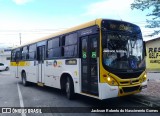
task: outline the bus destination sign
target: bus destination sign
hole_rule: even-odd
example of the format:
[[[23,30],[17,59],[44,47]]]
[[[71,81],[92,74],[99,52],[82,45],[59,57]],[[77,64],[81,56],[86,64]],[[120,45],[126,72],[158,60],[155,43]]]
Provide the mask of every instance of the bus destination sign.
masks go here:
[[[109,24],[109,28],[112,30],[116,30],[127,31],[132,32],[132,27],[127,25],[121,24],[117,25],[117,24],[110,23],[112,24]]]
[[[136,26],[133,24],[121,21],[108,20],[104,20],[103,22],[102,20],[102,28],[106,29],[105,30],[115,31],[119,31],[134,32],[140,32],[140,30],[138,26]]]

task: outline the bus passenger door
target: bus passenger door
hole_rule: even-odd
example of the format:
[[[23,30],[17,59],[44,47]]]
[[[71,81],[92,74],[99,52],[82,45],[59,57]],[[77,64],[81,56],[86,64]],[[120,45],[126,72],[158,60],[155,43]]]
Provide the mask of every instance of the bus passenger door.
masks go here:
[[[37,79],[38,83],[44,83],[44,65],[45,51],[45,46],[40,46],[38,47],[37,48],[37,58],[38,62],[37,69],[37,77],[38,75]]]
[[[96,35],[86,36],[81,38],[81,77],[82,75],[81,80],[81,82],[82,92],[85,93],[93,95],[98,96],[98,67],[97,62],[98,64],[97,60],[98,54],[98,35],[94,34]]]

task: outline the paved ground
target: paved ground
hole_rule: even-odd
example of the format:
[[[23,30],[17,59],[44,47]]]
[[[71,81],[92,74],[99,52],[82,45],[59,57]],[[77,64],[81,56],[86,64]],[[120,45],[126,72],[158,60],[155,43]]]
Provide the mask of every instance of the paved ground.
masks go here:
[[[151,97],[156,99],[160,99],[160,73],[147,73],[148,83],[148,85],[147,90],[137,94],[138,95],[142,96],[146,96]],[[0,72],[0,75],[8,75],[9,77],[10,73],[9,71],[2,71],[4,72]]]
[[[149,73],[147,74],[148,80],[148,87],[147,91],[142,92],[141,94],[145,94],[144,95],[156,97],[160,99],[160,73]]]
[[[160,73],[147,73],[148,82],[148,86],[147,90],[140,93],[137,95],[143,95],[153,97],[160,99]],[[3,71],[5,72],[0,72],[0,75],[10,75],[10,72],[8,71]]]
[[[138,100],[140,102],[152,107],[159,107],[160,109],[160,73],[149,73],[147,74],[148,80],[147,90],[146,91],[142,91],[142,92],[135,95],[132,97],[135,97],[137,101]]]
[[[152,72],[154,73],[150,72],[146,74],[148,75],[147,76],[149,80],[151,80],[160,81],[160,72],[158,73],[156,73]]]
[[[23,102],[25,107],[35,107],[39,106],[44,107],[54,107],[58,109],[61,107],[67,107],[71,108],[71,110],[76,107],[107,107],[118,108],[116,107],[125,108],[133,108],[137,107],[141,108],[145,107],[148,108],[148,105],[147,107],[143,104],[138,103],[140,102],[134,102],[131,100],[126,99],[122,97],[123,98],[117,98],[109,99],[102,101],[100,101],[95,99],[87,98],[89,97],[79,95],[76,100],[71,101],[67,99],[66,98],[59,90],[51,88],[46,87],[42,88],[35,85],[34,84],[27,87],[24,87],[21,83],[21,81],[19,81],[15,78],[12,77],[9,71],[3,71],[5,72],[0,72],[0,79],[1,77],[0,86],[0,107],[7,107],[11,106],[18,107],[20,103],[18,95],[17,84],[19,85],[21,93],[23,98]],[[148,91],[145,91],[135,95],[132,96],[135,98],[140,98],[142,103],[143,102],[142,100],[150,101],[149,103],[153,102],[155,104],[160,104],[160,93],[159,95],[160,83],[158,78],[155,78],[160,76],[156,74],[148,74],[149,78],[148,87]],[[56,115],[54,116],[75,116],[73,115],[82,116],[80,115],[87,116],[106,116],[109,114],[101,113],[72,113],[66,113],[68,114],[60,113],[54,113],[48,115],[50,116]],[[136,116],[150,116],[150,115],[154,116],[154,115],[158,116],[160,114],[158,113],[136,113]],[[112,113],[113,116],[126,115],[135,116],[135,113]],[[33,114],[27,114],[27,116],[33,116]],[[49,114],[41,114],[44,116]],[[8,115],[3,115],[6,116],[10,116]],[[150,105],[153,106],[153,104]]]

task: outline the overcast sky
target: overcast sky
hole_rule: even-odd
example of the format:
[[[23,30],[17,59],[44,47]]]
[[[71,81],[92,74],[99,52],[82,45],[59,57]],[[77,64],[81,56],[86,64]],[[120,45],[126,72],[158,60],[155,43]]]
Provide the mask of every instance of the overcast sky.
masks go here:
[[[20,32],[21,34],[22,44],[37,38],[43,37],[55,32],[75,26],[79,24],[87,22],[93,20],[97,18],[102,18],[122,20],[130,22],[138,25],[141,27],[144,38],[144,40],[148,40],[159,36],[151,37],[145,37],[145,35],[149,34],[154,30],[145,28],[146,15],[149,10],[147,11],[131,10],[130,5],[134,0],[0,0],[0,47],[7,45],[12,46],[19,45]]]

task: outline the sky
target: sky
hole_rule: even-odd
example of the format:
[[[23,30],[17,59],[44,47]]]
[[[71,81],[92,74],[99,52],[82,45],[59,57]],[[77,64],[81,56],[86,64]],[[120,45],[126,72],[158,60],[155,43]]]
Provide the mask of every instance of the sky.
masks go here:
[[[97,18],[101,18],[121,20],[129,22],[136,24],[141,28],[144,40],[146,41],[160,36],[160,35],[153,37],[147,37],[146,35],[150,34],[154,30],[152,29],[145,28],[146,22],[146,15],[150,9],[145,11],[135,10],[137,9],[131,10],[130,5],[135,0],[0,0],[0,47],[9,46],[13,47],[19,45],[20,45],[20,37],[22,45],[23,44],[30,41],[49,35],[58,31],[64,30],[89,21],[94,20]]]

